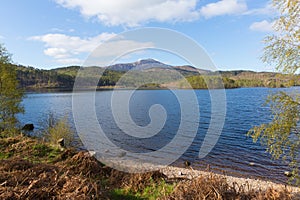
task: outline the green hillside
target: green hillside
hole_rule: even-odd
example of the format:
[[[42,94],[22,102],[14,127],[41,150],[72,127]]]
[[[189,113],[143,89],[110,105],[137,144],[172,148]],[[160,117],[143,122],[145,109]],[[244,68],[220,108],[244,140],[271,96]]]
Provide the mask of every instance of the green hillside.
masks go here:
[[[268,72],[238,71],[230,71],[206,72],[205,75],[196,75],[195,70],[191,71],[184,69],[184,74],[182,68],[178,67],[173,68],[154,68],[142,70],[134,70],[128,71],[112,70],[108,68],[93,67],[89,67],[82,71],[80,78],[84,87],[89,87],[93,86],[93,81],[100,79],[97,86],[100,88],[111,87],[116,85],[119,87],[135,87],[156,88],[163,87],[188,88],[185,83],[184,78],[188,81],[193,88],[198,89],[203,89],[207,88],[207,82],[210,86],[210,88],[219,88],[223,83],[225,88],[252,87],[283,87],[296,86],[300,85],[300,75],[288,75],[277,73]],[[19,65],[15,65],[17,71],[19,83],[21,87],[27,90],[44,89],[72,89],[80,66],[74,66],[59,68],[48,70],[39,69],[31,67],[26,67]],[[218,73],[222,75],[222,79],[217,76]]]

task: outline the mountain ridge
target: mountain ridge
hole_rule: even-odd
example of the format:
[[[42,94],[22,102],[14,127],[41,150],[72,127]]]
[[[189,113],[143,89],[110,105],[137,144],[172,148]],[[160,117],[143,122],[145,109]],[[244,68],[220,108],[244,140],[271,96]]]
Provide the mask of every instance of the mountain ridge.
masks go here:
[[[300,85],[300,81],[299,75],[292,76],[271,72],[257,72],[249,70],[214,71],[204,70],[188,65],[176,66],[168,65],[159,61],[149,58],[130,63],[119,63],[105,67],[84,67],[85,70],[90,71],[89,77],[86,77],[87,86],[90,79],[99,79],[98,87],[112,87],[116,85],[120,79],[129,72],[135,74],[131,77],[130,84],[141,84],[144,82],[154,82],[158,79],[161,81],[156,87],[160,84],[168,85],[168,83],[175,83],[184,77],[194,83],[195,88],[200,88],[204,87],[203,84],[199,86],[198,82],[204,82],[196,77],[203,76],[207,76],[212,77],[221,74],[224,79],[223,81],[230,81],[226,84],[229,88],[236,87],[285,87],[288,85],[284,82],[291,82],[291,77],[296,77],[296,82],[290,85]],[[63,67],[47,70],[39,69],[31,67],[27,67],[20,65],[15,65],[17,71],[20,87],[27,89],[62,88],[72,88],[80,66],[73,66]],[[102,75],[100,79],[100,74]]]

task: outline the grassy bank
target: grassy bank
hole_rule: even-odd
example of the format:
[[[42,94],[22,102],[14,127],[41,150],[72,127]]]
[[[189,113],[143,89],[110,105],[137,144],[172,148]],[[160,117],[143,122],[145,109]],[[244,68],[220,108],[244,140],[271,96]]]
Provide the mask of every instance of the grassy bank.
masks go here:
[[[212,174],[208,176],[200,176],[191,180],[183,179],[169,178],[165,175],[159,172],[155,172],[140,174],[130,174],[122,172],[109,168],[90,156],[88,152],[76,152],[73,148],[63,149],[51,145],[42,141],[37,138],[33,138],[22,135],[8,136],[0,133],[0,199],[294,199],[298,197],[284,189],[280,190],[276,190],[271,188],[262,191],[246,188],[242,186],[233,187],[228,184],[226,178],[221,178]]]

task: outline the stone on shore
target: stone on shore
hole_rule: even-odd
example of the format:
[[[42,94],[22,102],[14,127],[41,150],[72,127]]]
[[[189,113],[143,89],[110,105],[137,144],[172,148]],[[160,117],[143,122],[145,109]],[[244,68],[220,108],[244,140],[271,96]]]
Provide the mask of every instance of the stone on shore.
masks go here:
[[[34,130],[34,125],[32,124],[25,124],[22,129],[23,130],[27,131],[31,131]]]

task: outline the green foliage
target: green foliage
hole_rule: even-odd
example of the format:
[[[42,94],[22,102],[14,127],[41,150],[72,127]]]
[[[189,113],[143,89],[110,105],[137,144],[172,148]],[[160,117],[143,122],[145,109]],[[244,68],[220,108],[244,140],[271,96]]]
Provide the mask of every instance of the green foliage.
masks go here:
[[[13,155],[13,152],[0,152],[0,160],[5,159],[7,159]]]
[[[267,101],[272,111],[273,118],[272,122],[258,126],[253,127],[248,134],[252,136],[255,142],[259,139],[262,144],[267,146],[267,151],[271,153],[275,159],[284,158],[282,159],[290,161],[290,165],[293,170],[291,174],[295,175],[291,178],[296,180],[299,185],[300,181],[300,178],[298,174],[300,165],[299,161],[300,149],[300,129],[299,125],[300,113],[300,108],[299,97],[293,97],[283,92],[272,95],[270,95]]]
[[[208,84],[211,89],[218,88],[230,88],[251,87],[268,87],[273,88],[288,87],[293,86],[300,85],[300,76],[298,75],[279,74],[275,73],[258,72],[254,72],[238,71],[240,72],[233,71],[221,72],[221,77],[214,74],[210,75],[201,75],[186,77],[186,79],[193,89],[208,89]],[[180,80],[177,84],[178,87],[183,88],[189,88],[189,87],[184,80]]]
[[[300,185],[300,175],[299,177],[300,162],[299,158],[300,152],[300,134],[299,130],[300,114],[300,94],[288,94],[280,91],[279,93],[270,95],[267,101],[270,105],[273,116],[273,120],[269,123],[252,128],[248,133],[256,141],[260,138],[261,143],[267,146],[267,151],[271,153],[275,159],[283,158],[287,160],[292,169],[292,175],[291,180],[295,180],[296,184]],[[264,62],[270,63],[275,65],[276,69],[291,74],[295,74],[300,67],[300,29],[299,25],[300,11],[300,1],[296,0],[273,0],[274,6],[278,9],[280,16],[276,21],[274,26],[276,33],[266,38],[265,41],[267,45],[264,50],[264,54],[262,58]],[[291,79],[287,84],[295,85],[295,80]],[[271,86],[275,85],[271,82]]]
[[[255,79],[238,79],[237,81],[236,79],[236,84],[240,87],[264,87],[267,85],[265,85],[263,80]]]
[[[0,63],[3,64],[9,64],[11,61],[11,55],[7,50],[1,43],[0,45]]]
[[[138,191],[137,192],[125,189],[116,189],[112,191],[112,197],[115,199],[146,199],[153,200],[164,197],[172,193],[174,189],[175,185],[176,184],[168,184],[163,180],[158,183],[151,182],[153,183],[151,185],[146,187],[142,190]]]
[[[265,48],[264,54],[262,58],[265,62],[275,65],[277,70],[281,70],[284,72],[293,74],[299,69],[300,65],[300,47],[299,49],[300,41],[300,26],[299,22],[300,16],[300,5],[299,0],[273,0],[273,5],[277,8],[280,13],[280,17],[276,20],[274,26],[276,33],[265,38],[265,42],[267,45]]]
[[[74,134],[70,127],[70,126],[66,117],[63,118],[58,120],[56,119],[55,118],[53,114],[50,114],[46,123],[46,126],[44,130],[44,135],[47,141],[53,145],[58,146],[58,140],[62,138],[64,139],[64,142],[66,146],[71,146],[71,145],[74,140]]]
[[[117,86],[124,87],[133,87],[146,86],[146,85],[150,86],[149,83],[154,85],[155,87],[161,84],[168,83],[174,81],[178,81],[184,77],[181,74],[174,70],[173,70],[151,69],[153,70],[147,70],[143,71],[135,70],[130,71],[125,74],[123,74],[121,78],[118,81]]]
[[[72,88],[74,83],[75,77],[78,69],[74,67],[70,67],[70,69],[67,69],[63,68],[59,70],[57,69],[50,70],[46,70],[38,69],[31,67],[17,66],[16,64],[17,74],[18,78],[20,83],[19,83],[22,88],[32,89],[47,88]],[[76,74],[74,76],[68,75],[71,74],[74,73]]]
[[[158,185],[154,185],[146,187],[141,193],[137,193],[136,196],[139,197],[151,200],[153,199],[154,200],[168,195],[172,192],[174,188],[174,184],[168,184],[164,181],[161,181]]]
[[[138,88],[142,89],[159,89],[163,88],[160,84],[154,83],[150,83],[143,85]]]
[[[233,79],[231,79],[226,77],[212,76],[203,76],[197,75],[199,76],[195,76],[187,77],[186,79],[193,89],[207,89],[209,86],[209,89],[228,88],[237,88],[238,86]],[[184,87],[184,82],[182,81],[182,82],[178,84],[183,87]]]
[[[13,65],[17,70],[17,76],[19,81],[19,85],[23,88],[30,89],[72,89],[76,76],[80,77],[81,84],[79,84],[85,88],[95,87],[94,83],[98,81],[98,87],[112,87],[116,85],[120,87],[135,87],[143,85],[147,85],[147,88],[158,88],[157,86],[162,84],[165,86],[177,82],[177,87],[185,88],[187,87],[182,80],[185,77],[191,80],[193,87],[199,89],[207,88],[204,80],[197,78],[200,74],[197,72],[192,72],[176,68],[175,70],[163,69],[133,70],[128,73],[125,71],[116,71],[109,69],[105,69],[97,67],[86,67],[77,74],[80,67],[78,66],[73,66],[60,68],[49,70],[44,70],[31,67],[28,67]],[[300,75],[291,75],[266,72],[256,72],[239,70],[239,71],[211,72],[207,74],[203,75],[203,77],[211,77],[213,85],[214,88],[219,88],[220,82],[217,81],[216,74],[220,73],[222,75],[225,88],[246,87],[287,87],[293,85],[300,85]],[[154,87],[150,87],[150,83],[155,83]],[[294,82],[289,83],[293,77]],[[99,80],[100,74],[102,74],[101,78]]]
[[[18,121],[16,117],[16,114],[24,112],[24,110],[21,104],[22,99],[23,95],[23,91],[18,88],[18,84],[16,70],[14,66],[10,62],[10,56],[4,47],[0,45],[0,125],[1,129],[6,130],[10,132],[14,130]]]
[[[48,145],[45,143],[38,143],[32,146],[32,156],[34,157],[30,159],[37,162],[39,162],[39,158],[40,159],[44,158],[46,162],[51,162],[55,160],[61,153],[61,151],[57,148],[52,147]]]
[[[116,85],[119,80],[124,73],[124,72],[115,71],[109,70],[105,70],[101,77],[99,81],[98,86],[112,86]]]
[[[37,144],[32,147],[34,151],[33,150],[33,155],[35,156],[42,157],[46,156],[52,149],[48,146],[46,144],[40,143],[42,144]]]

